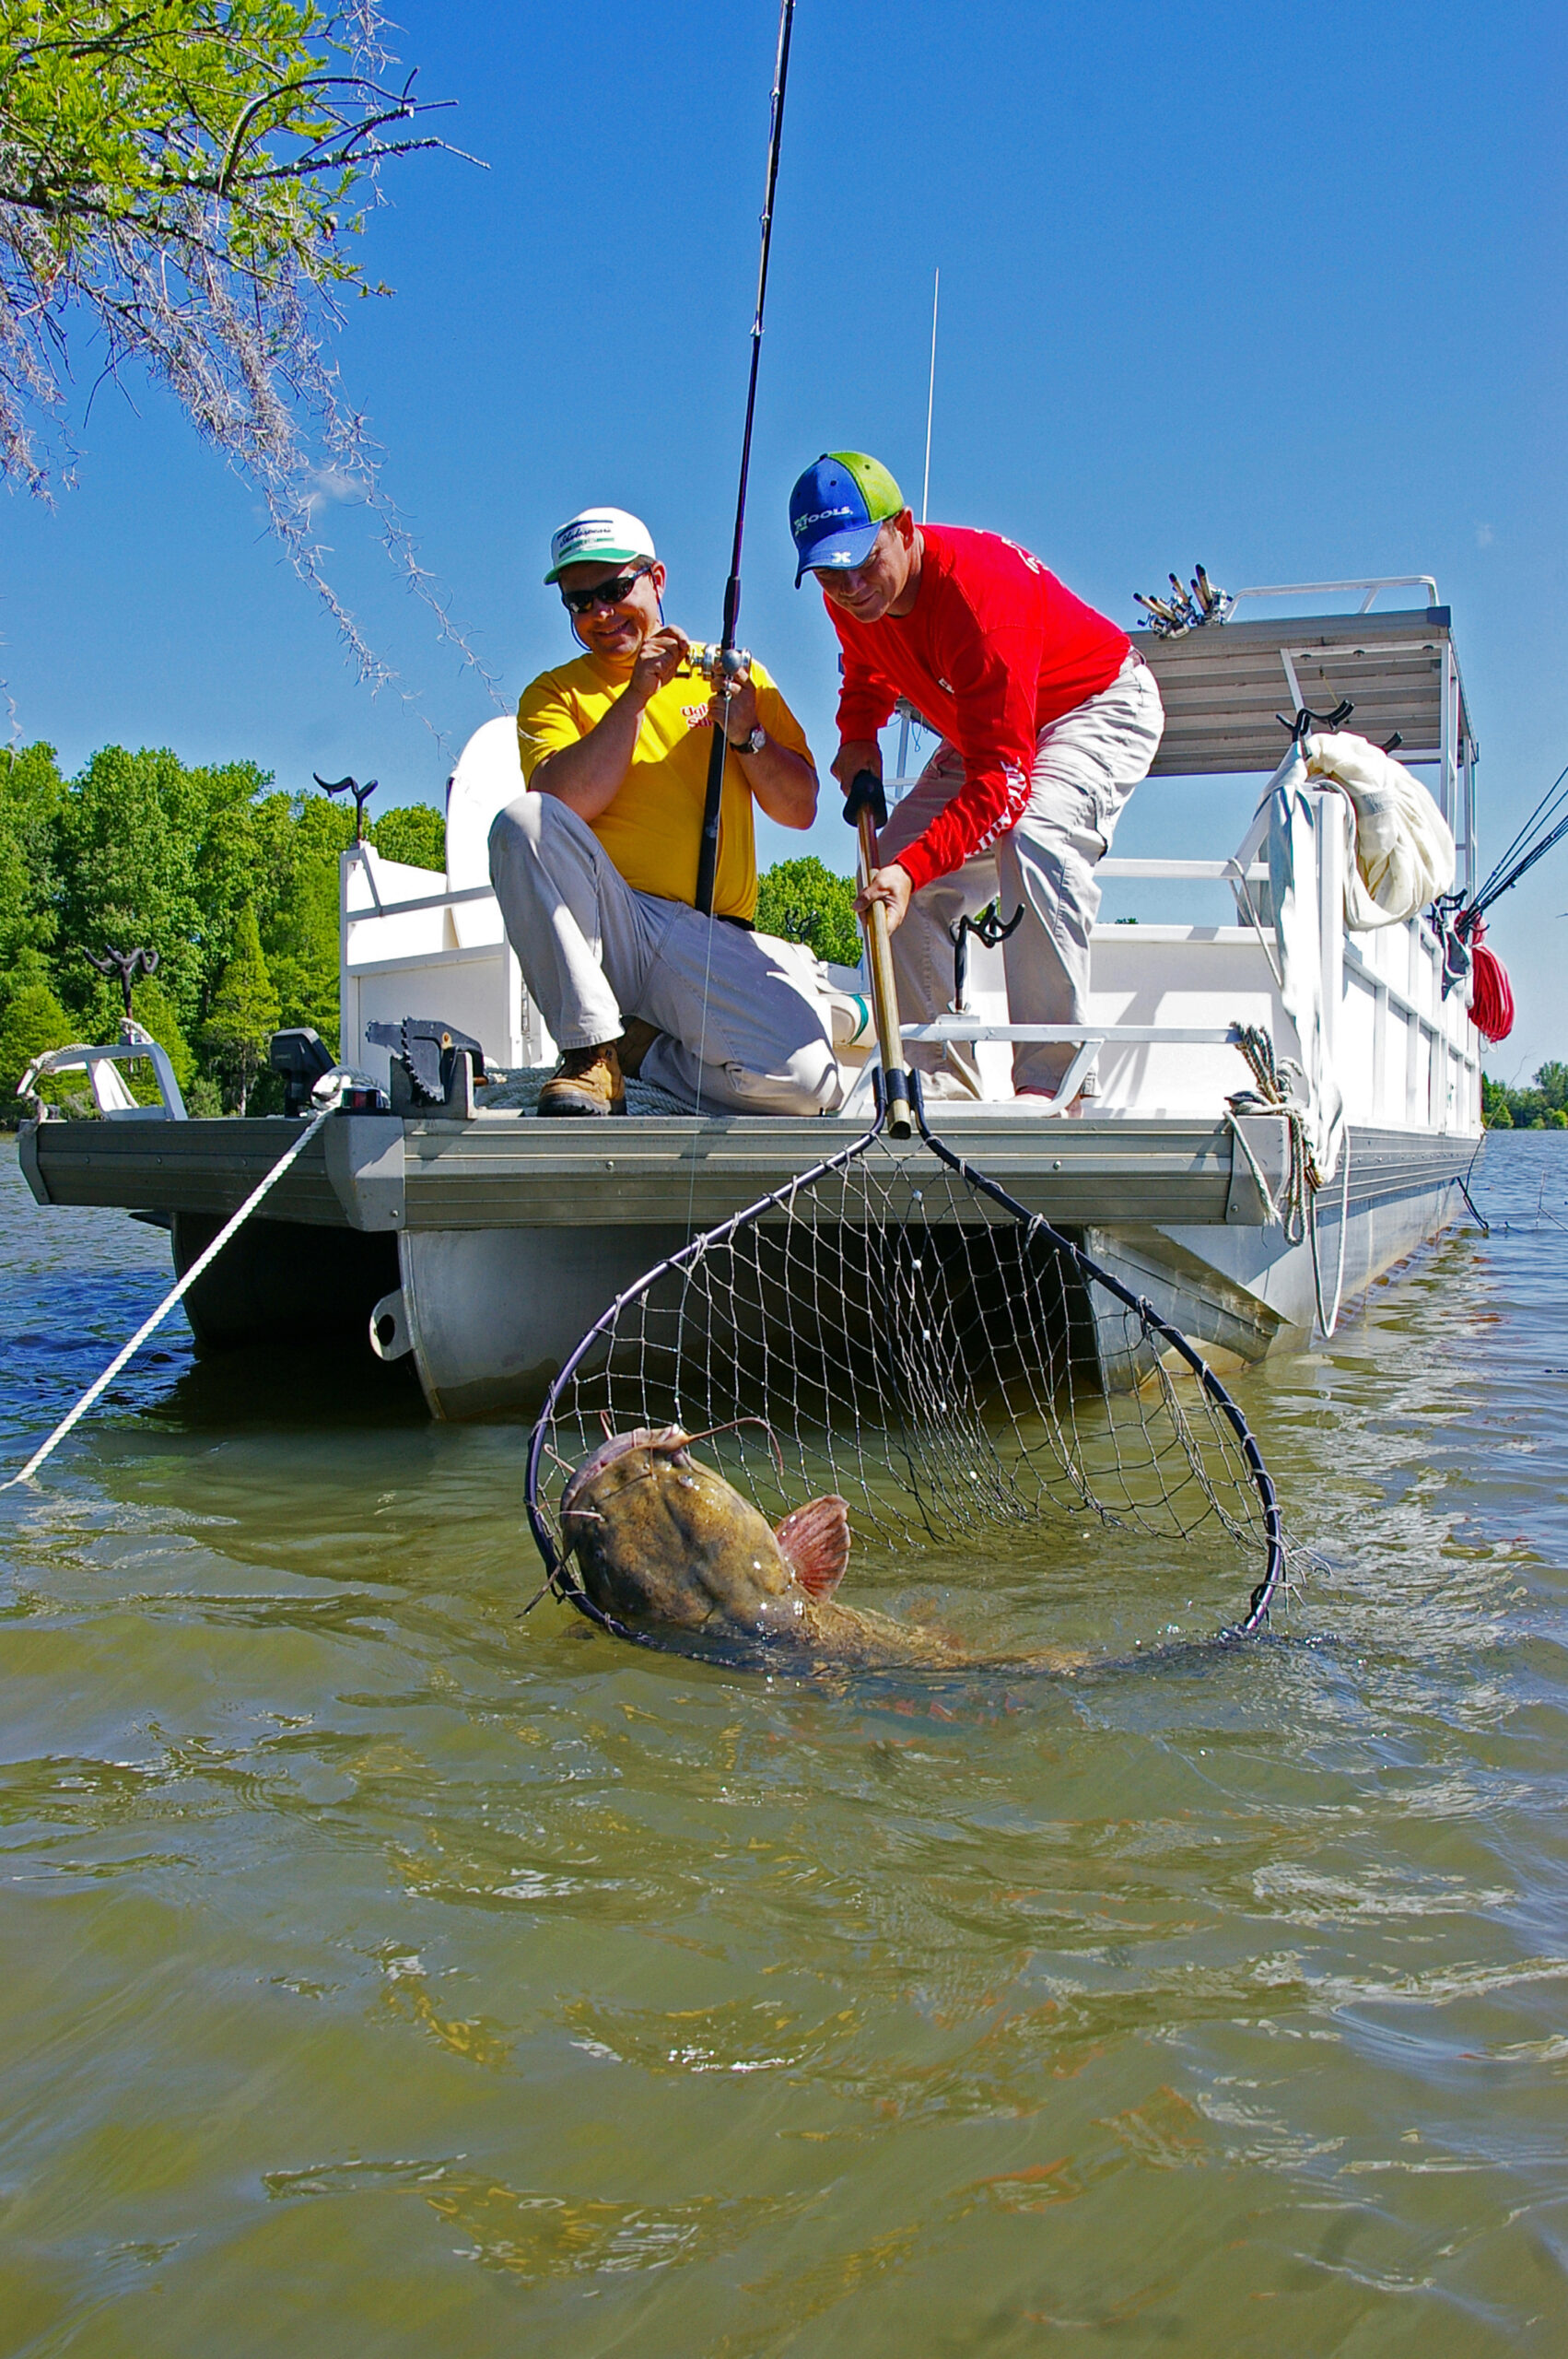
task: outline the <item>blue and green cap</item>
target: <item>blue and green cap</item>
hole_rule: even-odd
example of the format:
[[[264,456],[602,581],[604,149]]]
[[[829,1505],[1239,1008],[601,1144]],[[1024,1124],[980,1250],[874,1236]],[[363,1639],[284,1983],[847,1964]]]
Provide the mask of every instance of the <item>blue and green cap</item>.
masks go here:
[[[896,481],[879,462],[864,453],[843,452],[822,454],[798,479],[790,495],[790,520],[797,555],[796,587],[809,569],[857,567],[866,561],[882,524],[901,512],[907,505]]]

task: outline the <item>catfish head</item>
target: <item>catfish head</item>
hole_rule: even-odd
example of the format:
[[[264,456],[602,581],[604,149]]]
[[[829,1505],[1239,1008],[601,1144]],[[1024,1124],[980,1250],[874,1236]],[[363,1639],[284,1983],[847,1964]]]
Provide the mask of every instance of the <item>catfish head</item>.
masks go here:
[[[721,1476],[691,1455],[691,1436],[673,1426],[613,1435],[573,1471],[563,1495],[560,1509],[564,1553],[575,1555],[588,1598],[603,1613],[641,1633],[678,1645],[698,1636],[721,1642],[813,1641],[818,1612],[843,1576],[850,1546],[847,1503],[836,1495],[811,1501],[774,1527]]]

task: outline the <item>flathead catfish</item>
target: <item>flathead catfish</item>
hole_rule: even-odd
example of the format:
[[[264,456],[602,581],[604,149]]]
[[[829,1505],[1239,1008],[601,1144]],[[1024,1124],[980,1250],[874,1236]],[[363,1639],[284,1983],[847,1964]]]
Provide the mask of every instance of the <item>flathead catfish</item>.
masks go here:
[[[778,1669],[964,1669],[985,1660],[1020,1671],[1071,1672],[1086,1659],[1064,1651],[979,1659],[941,1637],[835,1601],[851,1547],[848,1504],[835,1494],[814,1499],[773,1526],[720,1475],[691,1455],[691,1437],[673,1426],[612,1436],[573,1472],[560,1503],[564,1551],[575,1556],[588,1598],[602,1613],[640,1637],[673,1650]]]

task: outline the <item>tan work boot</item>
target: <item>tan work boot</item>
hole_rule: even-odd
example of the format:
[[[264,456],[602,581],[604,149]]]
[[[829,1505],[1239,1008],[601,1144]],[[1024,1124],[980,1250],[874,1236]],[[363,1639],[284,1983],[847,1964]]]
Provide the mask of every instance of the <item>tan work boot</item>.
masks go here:
[[[649,1050],[660,1036],[659,1027],[639,1017],[633,1016],[626,1019],[624,1035],[616,1046],[621,1071],[624,1076],[634,1079],[638,1077],[644,1059]]]
[[[564,1051],[554,1073],[541,1088],[536,1112],[541,1117],[598,1117],[626,1114],[625,1088],[617,1044],[612,1041]]]

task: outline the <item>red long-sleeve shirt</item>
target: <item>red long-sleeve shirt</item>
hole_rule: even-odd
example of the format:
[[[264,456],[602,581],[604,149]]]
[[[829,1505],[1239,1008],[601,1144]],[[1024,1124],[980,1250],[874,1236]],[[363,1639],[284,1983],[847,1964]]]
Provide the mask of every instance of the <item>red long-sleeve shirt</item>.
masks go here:
[[[1038,730],[1111,685],[1131,649],[1128,634],[1078,598],[1029,553],[996,534],[928,524],[916,604],[908,616],[860,625],[825,595],[825,604],[844,651],[844,675],[837,716],[843,740],[874,739],[902,694],[956,746],[965,763],[965,783],[923,833],[897,857],[918,889],[985,849],[1015,824],[1027,803]]]

